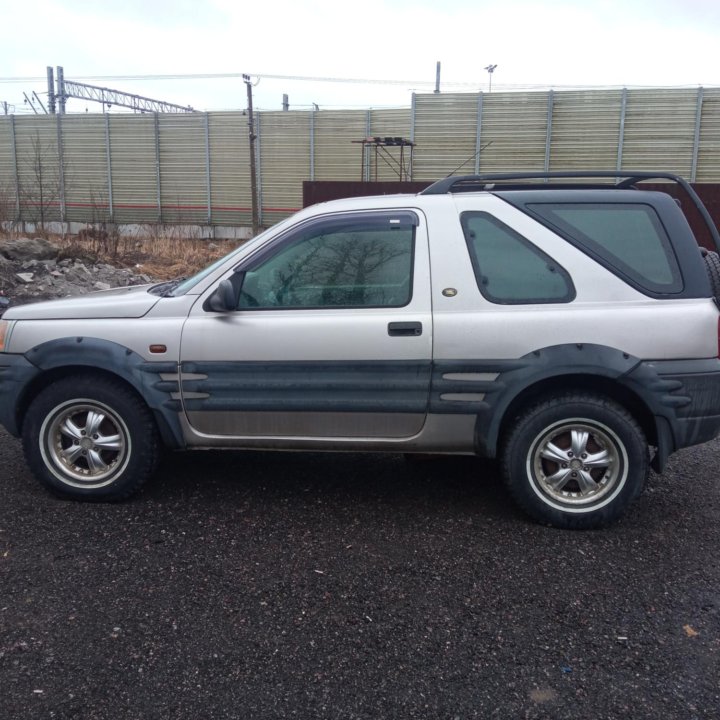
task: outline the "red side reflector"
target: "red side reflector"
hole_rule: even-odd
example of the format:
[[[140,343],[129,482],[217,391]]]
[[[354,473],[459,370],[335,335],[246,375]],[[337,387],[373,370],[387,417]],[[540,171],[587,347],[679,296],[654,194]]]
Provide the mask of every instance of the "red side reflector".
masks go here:
[[[167,349],[166,345],[160,344],[154,344],[149,346],[150,353],[157,354],[161,354],[166,353]],[[720,326],[719,331],[720,333]]]

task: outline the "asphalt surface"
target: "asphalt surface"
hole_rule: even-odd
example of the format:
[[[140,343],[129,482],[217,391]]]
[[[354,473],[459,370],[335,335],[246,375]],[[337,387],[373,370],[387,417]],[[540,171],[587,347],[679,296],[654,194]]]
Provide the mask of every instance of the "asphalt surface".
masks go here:
[[[492,465],[464,457],[406,463],[401,456],[198,452],[170,457],[141,496],[120,505],[86,505],[54,500],[29,476],[17,441],[0,432],[0,719],[121,719],[290,718],[448,718],[694,719],[720,717],[720,484],[717,474],[718,442],[678,453],[666,474],[651,477],[648,489],[623,521],[606,530],[581,533],[533,525],[511,505]]]

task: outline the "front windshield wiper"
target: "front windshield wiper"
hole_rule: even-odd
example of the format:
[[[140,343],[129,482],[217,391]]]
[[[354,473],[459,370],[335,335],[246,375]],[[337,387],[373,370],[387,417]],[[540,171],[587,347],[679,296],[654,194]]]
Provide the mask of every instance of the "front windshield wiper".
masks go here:
[[[149,293],[158,295],[162,297],[168,297],[181,283],[185,281],[186,277],[180,277],[154,285],[148,289]]]

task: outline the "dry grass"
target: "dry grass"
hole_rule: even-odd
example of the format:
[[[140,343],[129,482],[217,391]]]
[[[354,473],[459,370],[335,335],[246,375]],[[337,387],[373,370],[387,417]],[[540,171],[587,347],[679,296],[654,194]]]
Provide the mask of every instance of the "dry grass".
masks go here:
[[[119,267],[125,267],[159,280],[191,275],[235,248],[238,243],[231,241],[210,241],[203,239],[177,236],[173,233],[161,235],[148,232],[131,236],[123,236],[98,228],[91,227],[73,236],[49,236],[48,240],[59,247],[61,257],[79,259],[89,262],[103,262]]]

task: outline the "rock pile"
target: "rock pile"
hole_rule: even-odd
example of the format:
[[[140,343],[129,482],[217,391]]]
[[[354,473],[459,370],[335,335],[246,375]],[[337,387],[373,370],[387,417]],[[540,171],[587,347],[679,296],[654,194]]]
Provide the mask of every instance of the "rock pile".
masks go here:
[[[102,263],[82,259],[60,258],[59,249],[51,243],[41,238],[17,238],[0,241],[0,294],[9,298],[12,304],[37,300],[70,296],[115,287],[152,283],[152,278],[144,274]]]

